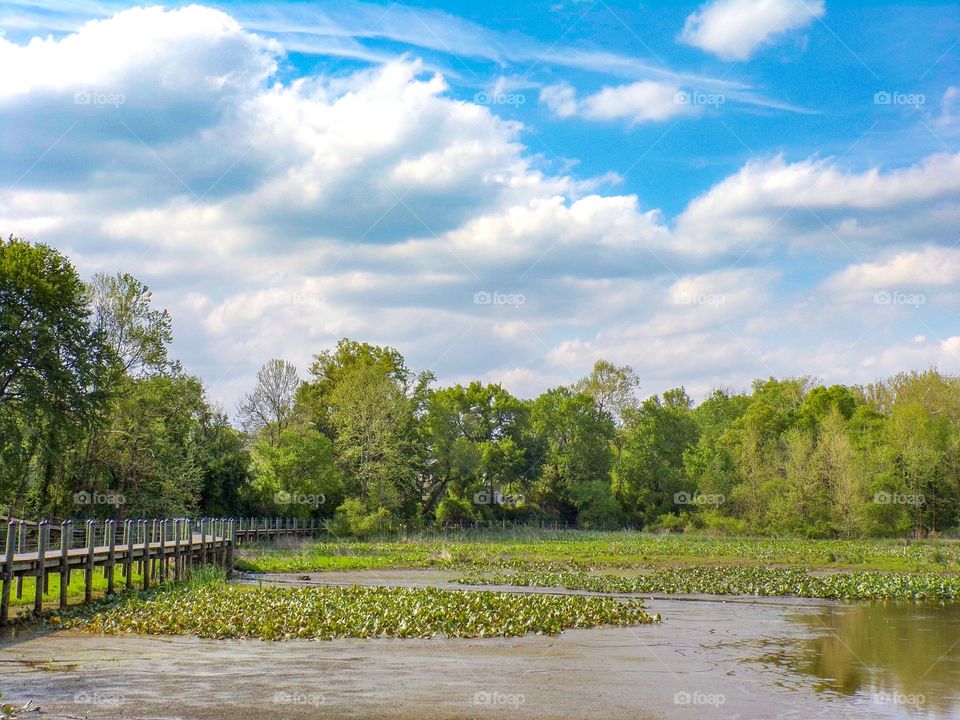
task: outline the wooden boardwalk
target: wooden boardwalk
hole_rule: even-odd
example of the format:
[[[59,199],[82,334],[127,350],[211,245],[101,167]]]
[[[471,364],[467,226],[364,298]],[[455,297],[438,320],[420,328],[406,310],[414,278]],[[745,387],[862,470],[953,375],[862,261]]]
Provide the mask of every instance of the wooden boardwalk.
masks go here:
[[[45,520],[38,523],[5,517],[5,543],[0,575],[2,579],[2,595],[0,599],[0,626],[9,623],[11,594],[15,591],[18,599],[22,598],[24,577],[35,578],[33,613],[40,614],[50,586],[50,575],[59,575],[59,608],[67,608],[70,574],[79,571],[84,574],[84,602],[92,600],[95,568],[102,568],[107,594],[114,594],[119,586],[132,589],[138,576],[143,588],[148,589],[151,583],[181,580],[195,565],[216,564],[232,572],[235,547],[247,543],[289,537],[313,536],[321,528],[313,519],[306,522],[285,518],[193,518],[124,520],[121,524],[114,520],[64,521],[55,525]],[[55,543],[51,542],[51,534],[56,534]]]

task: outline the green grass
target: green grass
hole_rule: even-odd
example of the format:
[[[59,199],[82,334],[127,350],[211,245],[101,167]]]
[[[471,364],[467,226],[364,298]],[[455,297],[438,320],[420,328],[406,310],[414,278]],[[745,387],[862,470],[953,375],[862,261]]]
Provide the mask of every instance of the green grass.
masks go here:
[[[561,566],[580,569],[629,568],[675,565],[726,565],[906,571],[960,572],[960,543],[948,541],[909,542],[898,540],[809,540],[757,538],[716,538],[680,535],[664,535],[629,532],[624,533],[524,531],[483,535],[465,534],[380,542],[340,541],[307,542],[297,549],[278,549],[267,546],[240,548],[237,565],[239,569],[257,572],[290,572],[437,567],[443,568]]]
[[[34,603],[36,580],[34,576],[23,577],[23,584],[22,597],[16,598],[16,582],[11,592],[11,606],[15,608],[21,607],[32,607]],[[68,603],[74,604],[83,600],[85,593],[84,570],[75,568],[71,573],[68,588]],[[49,575],[46,590],[44,594],[44,605],[51,603],[58,603],[60,594],[60,576],[58,572]],[[103,567],[98,567],[94,569],[93,584],[93,593],[95,597],[105,595],[107,587],[107,581],[103,574]],[[115,590],[120,591],[126,587],[125,580],[118,565],[115,574]],[[134,570],[134,587],[142,587],[142,576]]]
[[[651,573],[633,577],[594,574],[574,571],[546,572],[487,573],[460,577],[456,582],[469,585],[487,584],[538,587],[561,587],[569,589],[614,593],[655,593],[732,594],[767,596],[795,596],[816,598],[877,600],[882,599],[960,601],[960,575],[925,573],[879,572],[840,573],[816,576],[799,569],[726,566],[728,567],[664,568]]]
[[[69,613],[49,619],[52,625],[112,634],[134,633],[143,634],[188,635],[210,638],[258,638],[266,640],[395,637],[472,637],[517,636],[529,633],[554,634],[569,628],[585,628],[613,625],[622,626],[654,622],[639,600],[620,601],[616,598],[519,594],[511,593],[375,587],[257,588],[214,582],[184,584],[127,597],[100,610],[86,613]]]

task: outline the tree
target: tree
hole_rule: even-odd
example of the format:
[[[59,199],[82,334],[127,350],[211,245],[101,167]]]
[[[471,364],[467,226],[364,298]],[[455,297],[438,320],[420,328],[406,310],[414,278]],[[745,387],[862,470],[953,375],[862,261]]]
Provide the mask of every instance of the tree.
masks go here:
[[[190,514],[197,509],[204,482],[203,448],[200,441],[203,436],[202,423],[209,412],[200,380],[179,373],[126,379],[127,386],[112,395],[106,422],[92,442],[90,453],[92,471],[89,478],[79,480],[59,502],[70,502],[75,492],[100,493],[122,496],[123,502],[114,508],[91,508],[104,513],[114,513],[120,516]]]
[[[270,444],[276,445],[284,430],[289,424],[294,411],[297,392],[301,383],[294,365],[282,359],[270,359],[258,372],[256,385],[253,391],[241,400],[238,412],[244,430],[252,435],[264,435]]]
[[[488,499],[478,510],[492,516],[494,499],[500,494],[522,494],[532,473],[525,432],[528,410],[524,404],[498,384],[485,384],[475,381],[467,385],[456,385],[429,393],[422,425],[426,448],[429,453],[427,509],[431,509],[445,495],[472,501],[479,492]]]
[[[675,501],[679,493],[693,491],[684,480],[684,454],[697,443],[698,435],[697,425],[685,403],[674,402],[672,407],[665,405],[656,395],[645,401],[638,410],[627,413],[622,434],[622,449],[613,469],[612,483],[614,492],[630,515],[644,524],[651,524],[664,514],[677,513],[686,508],[679,507]],[[673,392],[670,397],[679,398],[684,394]]]
[[[109,352],[112,360],[120,373],[135,377],[165,372],[169,364],[167,347],[172,341],[172,321],[168,310],[152,308],[152,294],[148,287],[127,272],[114,275],[99,273],[92,278],[89,288],[96,328]]]
[[[254,479],[249,488],[247,503],[258,512],[265,514],[279,514],[301,518],[330,516],[345,497],[343,474],[337,464],[333,443],[325,436],[312,430],[301,422],[284,428],[275,443],[268,442],[263,436],[253,443],[251,467]]]
[[[89,399],[87,389],[96,370],[98,345],[91,330],[85,287],[67,258],[45,245],[35,245],[13,237],[6,241],[0,240],[0,402],[5,406],[35,407],[58,413],[86,409]]]
[[[334,445],[341,465],[356,482],[359,495],[373,509],[385,508],[395,512],[403,500],[408,499],[414,486],[418,454],[415,448],[414,406],[399,383],[379,365],[360,364],[343,373],[329,394],[329,418],[335,433]]]
[[[243,493],[250,478],[250,454],[245,450],[243,434],[231,426],[225,414],[217,411],[202,414],[197,440],[199,445],[198,460],[202,475],[202,484],[199,503],[200,513],[210,516],[234,516],[244,511]]]
[[[40,484],[35,493],[35,504],[46,505],[46,490],[63,472],[66,452],[86,418],[95,412],[101,398],[97,392],[102,346],[91,326],[85,286],[66,257],[46,245],[34,245],[11,236],[7,241],[0,239],[0,432],[0,502],[23,502],[28,489],[31,467],[36,461]]]
[[[610,517],[609,479],[612,460],[611,443],[615,432],[613,420],[609,412],[601,409],[588,394],[563,387],[546,391],[531,404],[531,432],[540,442],[541,450],[538,460],[540,471],[535,487],[536,497],[542,506],[559,514],[564,521],[576,521],[583,525],[593,511],[593,523],[616,519]],[[599,515],[597,510],[601,504],[607,507]]]
[[[593,399],[599,411],[609,413],[615,423],[620,424],[626,412],[637,408],[639,404],[636,395],[639,386],[639,379],[630,365],[617,366],[607,360],[596,360],[590,374],[573,385],[575,391],[584,393]]]
[[[401,353],[394,348],[378,346],[345,338],[339,340],[335,350],[321,352],[315,356],[309,370],[312,380],[301,385],[298,395],[298,404],[308,416],[316,429],[333,437],[334,430],[331,425],[329,399],[332,392],[352,369],[361,366],[377,368],[379,373],[391,379],[401,390],[403,394],[414,398],[419,408],[425,400],[427,387],[435,377],[429,372],[415,373],[407,367]]]

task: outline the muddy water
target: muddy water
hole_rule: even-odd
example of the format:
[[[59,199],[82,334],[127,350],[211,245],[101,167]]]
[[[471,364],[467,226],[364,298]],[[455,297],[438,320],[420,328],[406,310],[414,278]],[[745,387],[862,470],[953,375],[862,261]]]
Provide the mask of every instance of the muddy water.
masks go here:
[[[665,618],[659,626],[570,631],[556,637],[468,640],[362,640],[266,642],[25,632],[4,638],[0,647],[0,686],[7,701],[42,705],[41,717],[148,718],[392,718],[399,719],[480,718],[960,718],[960,608],[885,604],[850,604],[779,598],[701,598],[651,598],[646,604]],[[450,578],[442,573],[388,572],[328,575],[307,580],[272,576],[270,582],[361,582],[412,585],[444,585]]]

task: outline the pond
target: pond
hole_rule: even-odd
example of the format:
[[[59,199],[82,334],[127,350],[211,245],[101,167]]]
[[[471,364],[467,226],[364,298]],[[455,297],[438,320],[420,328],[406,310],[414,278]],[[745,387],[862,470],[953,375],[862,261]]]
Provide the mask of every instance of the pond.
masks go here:
[[[899,716],[960,717],[960,605],[917,605],[906,603],[863,603],[825,606],[814,612],[803,611],[789,614],[788,619],[811,635],[803,640],[770,640],[766,654],[747,660],[778,669],[794,676],[811,678],[816,692],[843,696],[858,702],[882,705]]]
[[[568,631],[559,636],[527,636],[515,638],[404,640],[391,639],[267,642],[256,640],[207,640],[189,637],[100,636],[73,632],[22,631],[0,640],[0,689],[11,702],[33,701],[44,707],[43,717],[224,718],[247,716],[296,718],[339,717],[435,720],[478,718],[682,718],[960,718],[960,606],[833,602],[824,600],[722,596],[666,597],[648,597],[647,606],[665,618],[660,625]],[[386,573],[323,575],[323,581],[417,586],[447,584],[442,572],[393,571]]]

